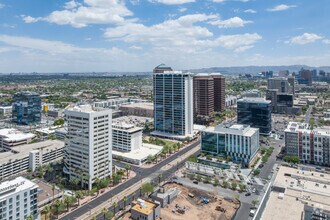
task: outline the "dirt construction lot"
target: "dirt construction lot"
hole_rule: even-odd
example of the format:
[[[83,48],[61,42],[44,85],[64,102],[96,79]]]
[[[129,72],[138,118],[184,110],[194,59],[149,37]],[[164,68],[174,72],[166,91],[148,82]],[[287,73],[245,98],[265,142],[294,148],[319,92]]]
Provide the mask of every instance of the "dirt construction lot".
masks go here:
[[[235,212],[238,207],[238,204],[231,201],[228,201],[221,197],[210,193],[198,190],[185,187],[180,185],[173,184],[169,184],[164,187],[168,189],[175,187],[181,190],[181,194],[169,205],[166,207],[161,209],[161,219],[168,220],[227,220],[231,219]],[[201,201],[201,197],[205,197],[210,200],[208,204],[203,204]],[[181,209],[185,210],[184,214],[178,212],[177,209]]]

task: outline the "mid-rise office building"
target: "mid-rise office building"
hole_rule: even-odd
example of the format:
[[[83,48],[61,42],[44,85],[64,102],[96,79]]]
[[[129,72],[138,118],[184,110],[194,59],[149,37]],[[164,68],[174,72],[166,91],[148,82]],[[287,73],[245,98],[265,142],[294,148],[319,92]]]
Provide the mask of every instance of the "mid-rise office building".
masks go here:
[[[40,219],[38,212],[37,196],[38,190],[38,185],[29,180],[22,177],[18,177],[12,180],[0,183],[0,219],[4,220],[23,219],[27,219],[28,216],[32,216],[36,220]]]
[[[81,105],[72,107],[65,110],[65,116],[67,124],[66,144],[64,154],[64,167],[63,171],[69,176],[69,179],[77,179],[81,181],[82,186],[86,187],[87,186],[90,191],[92,189],[92,185],[96,179],[102,179],[111,175],[112,169],[112,131],[111,133],[112,118],[111,109],[100,109],[94,108],[90,105]]]
[[[202,152],[210,154],[224,156],[224,157],[228,156],[232,157],[233,161],[241,163],[245,166],[250,166],[256,158],[257,153],[259,149],[259,129],[250,127],[249,125],[245,125],[237,124],[229,126],[225,124],[220,124],[215,127],[209,127],[201,131],[201,148]]]
[[[205,73],[201,73],[194,76],[194,118],[196,122],[200,122],[204,121],[213,116],[214,112],[224,111],[225,107],[225,78],[219,73],[213,73],[209,74]]]
[[[4,117],[12,115],[12,106],[0,106],[0,117]]]
[[[330,166],[330,127],[311,129],[307,123],[290,122],[288,126],[285,131],[285,144],[286,154],[292,156],[298,156],[301,161],[306,163],[317,164],[325,166]]]
[[[309,86],[313,85],[312,84],[312,72],[310,70],[302,69],[299,72],[298,79],[297,79],[299,84],[303,84]]]
[[[268,79],[268,84],[267,89],[272,90],[277,90],[277,94],[294,94],[295,90],[294,83],[294,77],[275,77],[277,78],[272,78]]]
[[[39,95],[37,93],[33,92],[19,92],[14,95],[13,99],[12,110],[12,120],[13,122],[18,124],[27,125],[37,123],[41,121],[41,112],[42,108],[41,103],[41,99]]]
[[[154,108],[154,123],[155,131],[151,134],[161,136],[165,136],[175,138],[182,138],[193,134],[193,78],[191,73],[184,73],[180,71],[165,71],[161,73],[155,72],[153,75]]]
[[[117,151],[126,152],[131,152],[129,151],[140,149],[142,146],[142,134],[143,128],[141,127],[135,127],[135,126],[131,124],[119,123],[114,123],[116,124],[112,124],[112,149]]]
[[[272,122],[271,113],[272,109],[271,106],[271,102],[262,98],[244,98],[237,101],[237,123],[242,124],[250,125],[252,127],[259,128],[260,132],[260,134],[268,135],[271,133],[272,127]]]

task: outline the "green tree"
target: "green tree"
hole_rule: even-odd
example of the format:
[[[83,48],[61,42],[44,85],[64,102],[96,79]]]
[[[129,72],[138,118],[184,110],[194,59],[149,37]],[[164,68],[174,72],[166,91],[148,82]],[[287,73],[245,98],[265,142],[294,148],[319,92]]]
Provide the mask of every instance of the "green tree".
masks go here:
[[[62,118],[55,120],[53,124],[55,126],[59,126],[64,124],[65,122],[63,118]]]
[[[229,183],[227,181],[223,180],[222,184],[223,188],[228,188],[229,187]]]
[[[44,207],[41,211],[41,215],[44,215],[44,219],[47,220],[47,216],[50,212],[51,210],[50,209],[50,205],[49,207],[48,205]]]
[[[246,186],[243,184],[239,184],[240,191],[245,191],[246,190]]]
[[[124,203],[124,210],[126,208],[127,204],[126,204],[128,200],[128,197],[126,196],[125,195],[123,199]]]
[[[191,162],[193,162],[197,163],[198,161],[198,157],[195,155],[190,155],[187,160]]]
[[[26,220],[34,220],[34,218],[32,214],[30,216],[29,214],[26,218]]]
[[[115,214],[116,212],[116,208],[118,205],[118,203],[117,202],[113,202],[114,212]]]
[[[76,200],[77,198],[78,206],[80,206],[80,201],[83,197],[82,192],[81,191],[77,191],[75,194]]]
[[[252,200],[253,207],[254,206],[255,206],[260,202],[257,200]]]
[[[231,185],[232,190],[236,190],[237,186],[237,183],[236,182],[232,182]]]
[[[124,167],[126,171],[126,175],[127,179],[129,178],[130,170],[131,170],[131,166],[127,164],[128,165],[124,165],[126,166]]]
[[[218,186],[219,184],[219,180],[216,178],[215,177],[213,184],[214,186]]]
[[[151,183],[147,182],[147,183],[142,184],[141,188],[141,192],[144,194],[149,194],[153,192],[154,190],[154,188]]]

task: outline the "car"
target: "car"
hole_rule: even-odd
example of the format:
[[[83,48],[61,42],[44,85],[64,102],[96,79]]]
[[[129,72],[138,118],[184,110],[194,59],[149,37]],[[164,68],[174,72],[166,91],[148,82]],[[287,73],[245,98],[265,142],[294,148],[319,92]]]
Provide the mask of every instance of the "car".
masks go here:
[[[198,184],[198,181],[196,180],[193,181],[194,184]]]
[[[264,164],[259,164],[258,168],[263,168],[264,166]]]
[[[250,196],[251,194],[252,193],[248,192],[244,195],[246,196]]]
[[[256,189],[254,187],[252,190],[252,193],[255,193],[256,191]]]

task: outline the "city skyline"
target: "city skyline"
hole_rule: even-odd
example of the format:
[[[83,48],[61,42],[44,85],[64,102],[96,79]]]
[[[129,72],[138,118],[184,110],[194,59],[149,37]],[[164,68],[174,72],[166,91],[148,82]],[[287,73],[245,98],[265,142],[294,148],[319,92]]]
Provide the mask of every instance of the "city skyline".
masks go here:
[[[32,2],[0,0],[0,58],[2,62],[0,72],[55,72],[150,71],[157,63],[168,63],[175,69],[187,69],[217,66],[274,65],[304,64],[314,66],[330,65],[330,32],[326,13],[330,7],[325,0],[320,0],[317,4],[300,0],[280,1],[240,0],[210,0],[206,1],[194,0],[100,0],[60,1],[48,2],[37,0]]]

